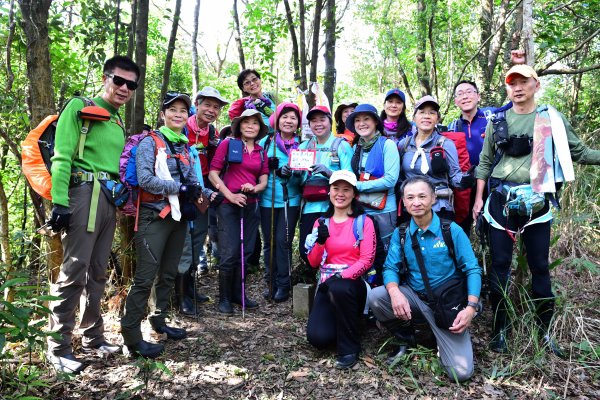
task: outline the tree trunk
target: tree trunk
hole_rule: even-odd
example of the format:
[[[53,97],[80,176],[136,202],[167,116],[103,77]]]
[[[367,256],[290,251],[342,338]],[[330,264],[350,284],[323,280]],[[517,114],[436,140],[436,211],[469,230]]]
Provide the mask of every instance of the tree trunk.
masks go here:
[[[26,40],[26,52],[27,74],[29,85],[29,92],[28,103],[31,116],[31,128],[37,126],[47,115],[56,113],[54,101],[54,90],[52,84],[52,78],[49,47],[48,26],[49,8],[52,0],[19,0],[22,16],[21,24]],[[47,240],[49,248],[47,262],[51,281],[55,283],[62,261],[63,254],[59,234]],[[37,210],[43,210],[50,207],[50,203],[46,202],[45,207],[40,204],[39,197],[32,195],[32,200]]]
[[[193,96],[198,92],[199,88],[199,77],[198,54],[198,47],[197,42],[199,26],[199,22],[200,0],[196,0],[194,11],[193,29],[192,40],[192,68],[193,72],[192,76],[193,82],[193,88],[192,92]]]
[[[431,88],[428,71],[426,60],[427,34],[428,28],[428,22],[426,6],[426,0],[418,0],[417,9],[417,25],[416,29],[417,43],[416,66],[416,71],[421,93],[419,94],[423,96],[431,93]]]
[[[317,66],[318,62],[319,42],[321,19],[323,0],[315,0],[315,9],[313,23],[313,29],[311,53],[311,62],[309,79],[311,86],[313,82],[317,82]],[[314,105],[314,101],[311,105],[310,100],[309,102],[310,106]]]
[[[117,55],[118,53],[118,41],[119,33],[120,13],[120,0],[115,0],[117,1],[116,8],[115,24],[114,39],[113,51],[113,55]]]
[[[307,67],[307,55],[306,42],[305,19],[305,9],[304,0],[299,0],[299,19],[300,41],[300,71],[301,79],[300,86],[301,90],[308,90],[308,84],[306,71]]]
[[[431,14],[429,18],[428,29],[428,38],[430,46],[431,61],[431,65],[430,80],[433,84],[433,89],[435,92],[435,97],[439,99],[438,87],[437,64],[435,47],[434,34],[434,18],[437,5],[437,0],[433,0],[431,4],[432,9]]]
[[[9,213],[8,206],[8,201],[4,187],[2,174],[0,171],[0,247],[0,262],[6,266],[7,272],[6,278],[10,280],[13,263],[10,247],[10,236],[9,221],[8,217]],[[5,294],[6,301],[14,301],[14,291],[8,289]]]
[[[14,81],[14,74],[12,70],[11,63],[12,62],[11,57],[12,43],[15,31],[14,7],[14,0],[11,0],[9,6],[9,30],[7,39],[6,50],[6,73],[7,77],[5,89],[5,93],[9,93],[12,89],[12,85]]]
[[[136,30],[137,8],[137,0],[132,0],[131,5],[132,9],[131,22],[128,29],[128,38],[127,57],[133,58],[135,47],[135,34]],[[132,100],[125,105],[125,122],[127,134],[128,135],[132,134],[134,103]]]
[[[292,44],[292,60],[294,72],[294,80],[297,86],[299,86],[301,81],[300,66],[299,54],[298,45],[292,12],[289,4],[289,0],[284,0],[284,4],[286,12],[286,18]]]
[[[325,60],[324,89],[324,93],[330,101],[332,106],[334,103],[334,96],[336,80],[335,57],[336,31],[336,9],[335,0],[327,0],[325,32],[325,52],[324,56]]]
[[[238,11],[237,6],[237,0],[234,0],[233,5],[233,12],[234,26],[236,34],[235,39],[238,49],[239,60],[241,69],[242,70],[246,69],[245,59],[242,42],[241,37],[241,31],[240,27]]]
[[[523,0],[522,6],[523,10],[522,16],[523,20],[522,31],[522,35],[521,35],[526,56],[526,64],[533,66],[535,62],[535,58],[534,35],[533,31],[534,27],[533,16],[533,0]]]
[[[165,60],[165,64],[163,70],[163,77],[159,101],[163,102],[162,101],[168,89],[171,68],[172,66],[172,61],[175,48],[177,31],[178,29],[180,16],[181,4],[181,0],[176,0],[175,9],[173,17],[172,27],[166,56]],[[160,121],[160,110],[157,117],[157,126]]]
[[[135,53],[136,62],[140,69],[140,76],[138,81],[139,85],[135,93],[134,98],[132,132],[137,133],[141,132],[144,123],[145,109],[144,103],[145,91],[145,83],[147,48],[148,19],[149,7],[149,0],[138,0],[136,27]]]

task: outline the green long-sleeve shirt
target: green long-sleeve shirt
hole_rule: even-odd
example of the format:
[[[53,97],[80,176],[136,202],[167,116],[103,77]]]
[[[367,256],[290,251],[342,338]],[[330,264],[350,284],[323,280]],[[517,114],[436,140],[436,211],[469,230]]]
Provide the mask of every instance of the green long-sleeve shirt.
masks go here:
[[[100,97],[92,99],[95,104],[107,110],[111,115],[110,121],[91,121],[90,129],[86,139],[82,160],[78,156],[78,147],[82,122],[77,113],[86,106],[84,101],[78,98],[71,100],[60,115],[56,128],[55,145],[51,171],[52,177],[52,187],[51,192],[53,203],[69,207],[68,191],[72,169],[76,168],[91,172],[107,172],[116,178],[119,172],[119,159],[125,143],[125,135],[115,107],[105,101]]]
[[[486,180],[490,177],[521,184],[525,184],[530,183],[530,174],[532,154],[518,157],[514,157],[504,154],[497,165],[491,170],[495,156],[496,148],[493,138],[493,124],[489,123],[487,127],[479,164],[476,170],[476,178]],[[585,146],[576,135],[571,125],[561,113],[559,114],[564,122],[572,160],[581,164],[589,164],[600,165],[600,150],[595,150]],[[534,123],[535,123],[536,111],[526,114],[517,114],[511,109],[506,112],[506,118],[508,125],[509,136],[516,136],[526,134],[533,139]]]

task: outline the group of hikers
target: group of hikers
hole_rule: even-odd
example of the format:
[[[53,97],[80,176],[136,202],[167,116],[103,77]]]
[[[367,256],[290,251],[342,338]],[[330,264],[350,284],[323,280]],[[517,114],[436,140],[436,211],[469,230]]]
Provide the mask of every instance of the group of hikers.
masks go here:
[[[451,378],[462,382],[473,375],[473,352],[468,328],[481,309],[482,271],[468,239],[474,220],[487,226],[491,243],[490,300],[493,317],[490,350],[507,353],[511,322],[506,308],[514,241],[519,234],[525,245],[540,338],[553,354],[563,355],[550,332],[555,303],[549,273],[551,204],[557,205],[560,184],[574,179],[572,160],[584,164],[600,164],[600,152],[583,145],[564,116],[549,105],[538,105],[535,99],[541,83],[533,67],[517,63],[504,75],[509,104],[501,108],[481,109],[478,85],[466,79],[455,84],[453,95],[462,115],[443,130],[438,100],[428,95],[416,100],[410,122],[405,93],[395,88],[385,93],[381,114],[374,105],[350,101],[340,103],[333,114],[324,104],[305,110],[263,91],[260,74],[251,68],[241,71],[236,82],[244,96],[229,106],[230,125],[219,132],[213,125],[228,102],[215,88],[205,87],[192,99],[187,94],[168,92],[162,101],[162,127],[145,132],[135,151],[135,167],[138,184],[134,191],[137,207],[135,241],[137,264],[120,325],[124,347],[106,341],[100,305],[107,279],[106,268],[115,229],[117,207],[95,182],[119,181],[119,166],[126,140],[118,109],[130,100],[138,84],[140,68],[128,57],[114,56],[103,65],[103,93],[91,101],[111,113],[109,120],[94,122],[80,155],[80,112],[86,102],[73,98],[59,116],[52,167],[52,230],[62,233],[64,260],[58,280],[52,285],[51,294],[61,299],[52,302],[47,357],[58,372],[77,373],[86,365],[74,355],[72,341],[76,309],[79,304],[83,352],[126,353],[153,358],[164,352],[164,344],[145,341],[140,326],[147,314],[151,327],[173,341],[186,338],[186,330],[167,325],[171,293],[175,288],[180,312],[193,315],[205,297],[197,291],[195,280],[212,255],[204,245],[208,236],[211,251],[218,257],[218,313],[232,315],[237,304],[244,310],[258,309],[260,303],[246,295],[246,265],[262,237],[265,300],[281,303],[289,300],[291,288],[292,246],[298,222],[300,258],[318,273],[316,294],[307,325],[307,341],[318,348],[336,347],[338,369],[350,368],[360,359],[360,318],[369,312],[402,344],[391,354],[390,363],[418,344],[436,346],[442,364]],[[304,112],[313,135],[302,142],[299,134]],[[293,162],[298,154],[309,157],[310,164]],[[459,152],[473,168],[462,165]],[[461,208],[460,227],[455,221]]]

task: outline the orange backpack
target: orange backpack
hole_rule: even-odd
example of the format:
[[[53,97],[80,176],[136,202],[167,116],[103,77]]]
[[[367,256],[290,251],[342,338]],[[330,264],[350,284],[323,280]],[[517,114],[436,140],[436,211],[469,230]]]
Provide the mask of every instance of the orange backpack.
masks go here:
[[[29,183],[36,193],[49,200],[52,200],[51,193],[51,159],[54,154],[54,150],[56,129],[57,122],[60,114],[54,114],[46,117],[38,126],[31,130],[25,139],[21,144],[22,150],[22,169]],[[73,97],[81,99],[85,103],[85,107],[77,113],[82,120],[77,157],[83,159],[83,151],[87,134],[89,134],[91,121],[106,121],[110,120],[110,113],[105,109],[94,104],[92,100],[82,97]]]

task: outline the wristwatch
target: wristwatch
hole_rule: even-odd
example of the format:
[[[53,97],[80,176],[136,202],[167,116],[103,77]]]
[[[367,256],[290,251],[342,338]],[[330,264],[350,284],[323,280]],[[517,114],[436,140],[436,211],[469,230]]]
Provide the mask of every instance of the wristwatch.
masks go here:
[[[482,305],[480,302],[476,302],[468,301],[467,306],[469,306],[473,307],[476,311],[477,315],[478,314],[482,311]]]

